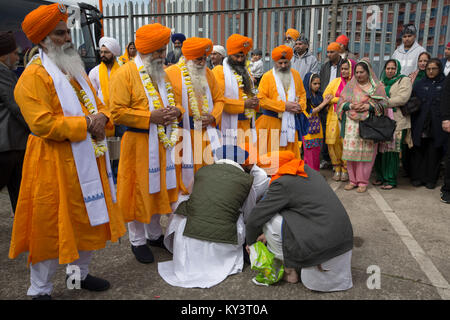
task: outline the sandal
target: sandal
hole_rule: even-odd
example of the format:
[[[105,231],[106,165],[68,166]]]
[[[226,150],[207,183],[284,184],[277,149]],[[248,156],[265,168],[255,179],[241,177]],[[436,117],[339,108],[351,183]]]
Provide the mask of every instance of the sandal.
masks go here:
[[[384,183],[382,181],[378,180],[374,181],[372,181],[372,185],[377,186],[381,185]]]
[[[356,188],[357,188],[357,186],[350,183],[351,184],[347,184],[344,188],[344,190],[348,190],[346,191],[352,190]]]
[[[367,186],[359,186],[357,190],[358,193],[363,193],[367,191]]]
[[[396,188],[396,186],[390,185],[385,185],[381,187],[381,189],[386,190],[391,190],[395,188]]]

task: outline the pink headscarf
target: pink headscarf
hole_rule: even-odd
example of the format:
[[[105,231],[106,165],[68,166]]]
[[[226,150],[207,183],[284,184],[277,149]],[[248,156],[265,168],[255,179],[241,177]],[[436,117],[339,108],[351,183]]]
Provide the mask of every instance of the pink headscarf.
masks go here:
[[[340,95],[342,91],[348,82],[349,81],[353,78],[355,70],[356,64],[356,62],[355,61],[351,59],[347,59],[348,63],[350,66],[350,74],[347,80],[346,78],[345,78],[341,76],[341,81],[339,86],[336,92],[335,97],[340,97]],[[337,108],[337,104],[334,104],[334,109],[336,113]]]

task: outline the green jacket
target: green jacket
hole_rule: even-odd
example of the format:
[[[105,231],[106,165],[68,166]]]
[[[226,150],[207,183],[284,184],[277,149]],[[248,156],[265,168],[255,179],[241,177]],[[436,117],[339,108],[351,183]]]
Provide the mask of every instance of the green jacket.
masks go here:
[[[214,164],[203,167],[196,172],[194,179],[194,184],[192,193],[187,201],[180,203],[175,213],[183,215],[187,217],[187,221],[184,232],[184,236],[204,240],[221,243],[238,244],[236,224],[240,213],[241,208],[250,191],[253,181],[253,177],[233,165],[227,164]]]

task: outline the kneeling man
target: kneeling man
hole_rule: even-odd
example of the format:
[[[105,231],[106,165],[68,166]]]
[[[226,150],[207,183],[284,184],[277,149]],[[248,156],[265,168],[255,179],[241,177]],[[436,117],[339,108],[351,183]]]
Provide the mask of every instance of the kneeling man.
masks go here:
[[[259,240],[267,243],[268,250],[275,254],[276,258],[283,261],[285,268],[285,280],[292,283],[298,283],[300,271],[301,282],[311,290],[327,292],[346,290],[352,287],[351,262],[351,256],[353,245],[353,232],[351,223],[346,211],[339,199],[320,174],[306,165],[290,151],[281,151],[270,154],[267,158],[269,164],[266,172],[272,177],[268,190],[264,197],[255,207],[249,216],[246,224],[247,244],[251,245]]]
[[[223,281],[229,275],[241,272],[243,267],[243,253],[242,246],[245,240],[245,229],[242,208],[251,190],[254,179],[251,173],[255,171],[252,165],[244,165],[249,153],[236,146],[229,145],[215,150],[214,154],[218,159],[215,164],[204,166],[196,172],[190,196],[185,196],[184,201],[179,204],[166,231],[165,243],[167,248],[173,252],[173,260],[157,264],[159,273],[164,280],[173,286],[209,288]]]

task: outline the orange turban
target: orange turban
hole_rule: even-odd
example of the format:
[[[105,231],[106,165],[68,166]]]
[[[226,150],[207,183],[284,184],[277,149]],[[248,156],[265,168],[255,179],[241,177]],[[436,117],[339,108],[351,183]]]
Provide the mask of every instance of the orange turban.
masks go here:
[[[211,40],[207,38],[192,37],[184,41],[181,49],[184,56],[187,60],[193,60],[204,56],[204,55],[208,56],[212,52],[213,44]]]
[[[272,59],[275,61],[277,61],[283,58],[290,60],[293,56],[293,49],[290,47],[285,45],[281,45],[273,49],[272,54]]]
[[[268,175],[272,175],[271,182],[286,174],[291,175],[296,175],[304,177],[309,177],[304,170],[304,161],[300,159],[295,158],[295,154],[291,151],[274,151],[276,152],[271,152],[261,157],[260,161],[258,162],[258,166],[264,169]]]
[[[349,38],[348,37],[344,35],[340,35],[336,40],[336,42],[341,44],[347,46],[349,42]]]
[[[228,55],[233,55],[242,52],[247,56],[248,52],[253,48],[253,43],[252,39],[238,34],[232,34],[228,39],[226,45]]]
[[[169,43],[171,35],[171,29],[162,25],[158,23],[148,24],[141,27],[136,31],[136,35],[135,46],[138,52],[144,54],[148,54],[153,52],[161,48]]]
[[[333,43],[330,43],[327,49],[327,51],[336,51],[340,52],[341,51],[341,47],[340,47],[339,43],[335,42],[331,42]]]
[[[61,21],[67,22],[68,18],[67,10],[65,6],[61,4],[55,3],[50,5],[42,5],[28,14],[26,16],[22,23],[22,27],[23,31],[30,41],[36,44],[40,43],[57,25]]]
[[[298,31],[295,29],[288,29],[286,32],[285,36],[289,36],[295,40],[297,40],[298,39],[300,35],[299,31]]]

